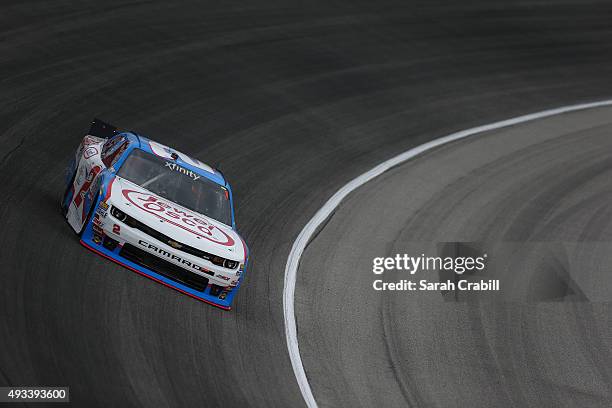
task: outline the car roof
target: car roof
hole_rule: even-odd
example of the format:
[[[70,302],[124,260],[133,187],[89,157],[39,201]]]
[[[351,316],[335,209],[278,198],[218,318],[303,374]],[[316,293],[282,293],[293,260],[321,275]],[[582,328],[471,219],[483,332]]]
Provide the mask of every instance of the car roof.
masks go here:
[[[192,157],[177,150],[152,140],[139,134],[131,132],[121,132],[120,134],[126,137],[131,144],[135,144],[140,149],[157,156],[165,158],[174,162],[222,186],[229,187],[228,183],[222,173],[218,170]],[[177,158],[173,159],[171,154],[176,154]]]

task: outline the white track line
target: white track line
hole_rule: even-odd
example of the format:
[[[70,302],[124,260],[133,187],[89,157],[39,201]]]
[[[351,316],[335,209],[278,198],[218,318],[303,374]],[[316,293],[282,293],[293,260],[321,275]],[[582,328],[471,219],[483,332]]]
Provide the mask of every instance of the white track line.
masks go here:
[[[484,132],[498,129],[534,120],[570,112],[612,105],[612,100],[605,100],[596,102],[569,106],[533,113],[457,132],[431,141],[413,148],[386,161],[354,179],[344,186],[333,195],[304,227],[294,242],[286,264],[284,282],[283,303],[286,339],[289,353],[295,376],[305,402],[309,408],[318,408],[311,389],[300,357],[294,308],[294,299],[297,271],[301,257],[310,239],[322,223],[328,218],[347,195],[359,187],[390,169],[412,158],[440,145]]]

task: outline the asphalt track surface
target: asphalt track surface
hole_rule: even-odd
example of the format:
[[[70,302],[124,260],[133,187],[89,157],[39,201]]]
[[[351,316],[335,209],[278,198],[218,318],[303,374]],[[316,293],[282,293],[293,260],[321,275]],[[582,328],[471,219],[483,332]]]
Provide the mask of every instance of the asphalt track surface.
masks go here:
[[[608,267],[612,262],[611,180],[612,176],[612,108],[602,108],[560,115],[475,136],[439,147],[391,170],[355,191],[344,201],[305,251],[298,271],[296,310],[302,359],[319,406],[440,406],[444,407],[611,406],[612,332],[610,325],[612,282]],[[412,276],[406,271],[391,270],[375,276],[372,271],[373,258],[398,254],[448,256],[448,242],[461,243],[452,255],[488,256],[486,271],[460,276],[471,282],[500,280],[500,291],[443,291],[385,292],[373,290],[373,281],[394,282],[404,279],[433,282],[455,281],[453,272],[419,271]],[[326,378],[334,378],[338,388],[327,387]]]
[[[492,1],[449,2],[251,2],[224,4],[197,2],[81,2],[3,1],[0,16],[0,215],[2,222],[0,241],[0,383],[14,385],[69,385],[74,406],[243,406],[282,407],[303,405],[286,349],[282,308],[283,271],[290,246],[303,225],[338,187],[380,162],[425,141],[454,131],[534,111],[609,97],[612,49],[611,4],[602,1],[522,2],[509,5]],[[220,165],[234,186],[238,224],[251,248],[253,262],[231,313],[218,310],[143,278],[84,250],[59,214],[57,200],[63,189],[63,169],[94,115]],[[346,401],[331,398],[347,385],[335,369],[309,370],[320,358],[310,352],[304,363],[317,393],[330,404],[356,401],[354,390],[346,389]],[[428,385],[466,394],[474,384],[491,384],[496,378],[470,378],[470,368],[492,356],[483,338],[461,362],[464,381]],[[605,373],[606,343],[603,337],[599,346],[568,357],[564,363]],[[333,319],[354,300],[347,291],[337,296],[321,285],[312,295],[336,299],[326,317]],[[575,394],[599,403],[603,394],[576,385]],[[409,381],[404,390],[414,404],[429,405]],[[483,406],[493,394],[474,388],[471,396]],[[548,338],[530,337],[522,349],[530,352]],[[371,326],[364,315],[343,336]],[[609,321],[609,310],[593,308],[593,320]],[[435,353],[416,361],[434,366],[441,360]],[[507,377],[507,392],[526,383]],[[295,305],[300,317],[308,313],[303,302]],[[481,333],[478,319],[464,321]],[[388,379],[379,377],[376,382],[383,390]],[[501,345],[508,341],[502,336],[495,339]],[[390,356],[387,370],[395,370]]]

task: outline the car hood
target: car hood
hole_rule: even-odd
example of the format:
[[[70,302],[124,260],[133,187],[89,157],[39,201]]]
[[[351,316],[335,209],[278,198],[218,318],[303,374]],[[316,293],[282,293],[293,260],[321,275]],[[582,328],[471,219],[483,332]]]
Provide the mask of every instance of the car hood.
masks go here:
[[[245,262],[247,251],[246,247],[242,239],[231,227],[188,209],[155,194],[129,181],[116,176],[112,184],[109,204],[113,205],[130,216],[176,241],[225,258],[241,262]]]

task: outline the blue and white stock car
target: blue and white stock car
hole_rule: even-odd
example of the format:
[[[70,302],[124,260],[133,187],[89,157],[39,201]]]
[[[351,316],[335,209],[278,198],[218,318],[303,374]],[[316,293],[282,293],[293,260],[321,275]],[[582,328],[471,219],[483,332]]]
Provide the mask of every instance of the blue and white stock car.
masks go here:
[[[69,168],[67,186],[61,205],[63,214],[74,231],[80,235],[82,244],[91,250],[138,273],[200,300],[228,310],[244,275],[248,257],[247,246],[236,230],[231,189],[221,172],[182,153],[132,132],[120,132],[114,127],[95,119],[89,133],[84,137]]]

